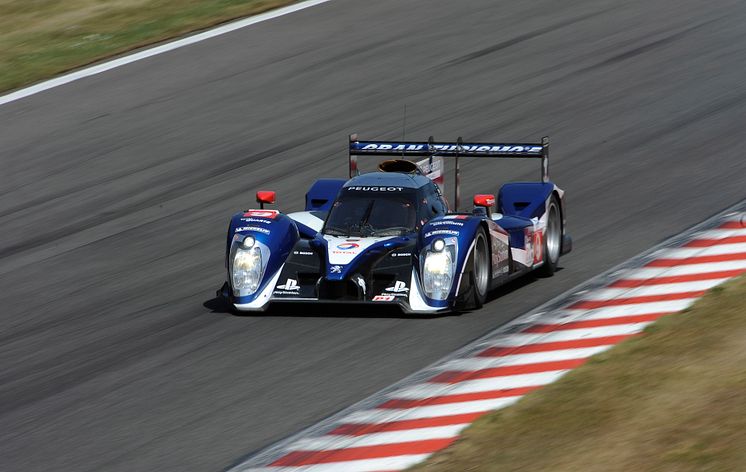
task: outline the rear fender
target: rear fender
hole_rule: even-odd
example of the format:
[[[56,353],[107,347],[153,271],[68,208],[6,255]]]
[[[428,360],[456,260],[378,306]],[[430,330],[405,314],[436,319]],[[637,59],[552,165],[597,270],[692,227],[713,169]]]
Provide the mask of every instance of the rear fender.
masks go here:
[[[557,188],[554,183],[549,182],[545,183],[539,182],[511,182],[503,185],[500,190],[498,196],[498,207],[500,212],[504,215],[513,216],[517,216],[530,219],[535,218],[540,218],[544,215],[549,200],[553,193]]]
[[[535,268],[544,263],[544,256],[542,252],[536,250],[542,243],[547,223],[547,212],[552,196],[556,197],[559,203],[562,222],[562,244],[561,253],[564,254],[571,249],[571,243],[565,233],[566,229],[566,217],[564,191],[551,182],[544,183],[538,182],[518,182],[505,184],[500,190],[498,200],[498,207],[503,215],[510,217],[517,217],[530,220],[532,224],[526,228],[523,235],[515,231],[511,231],[511,246],[518,250],[526,250],[525,258],[516,256],[516,260]],[[498,219],[498,224],[509,224],[515,227],[514,222],[521,222],[517,219],[505,218],[502,222]]]

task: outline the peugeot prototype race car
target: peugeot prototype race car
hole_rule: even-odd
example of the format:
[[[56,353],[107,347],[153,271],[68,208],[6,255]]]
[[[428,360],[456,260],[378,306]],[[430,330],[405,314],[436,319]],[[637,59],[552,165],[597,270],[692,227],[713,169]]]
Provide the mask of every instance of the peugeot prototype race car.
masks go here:
[[[399,142],[361,141],[352,134],[349,145],[350,179],[320,179],[307,190],[305,210],[286,214],[263,206],[276,200],[273,191],[256,192],[260,208],[239,212],[232,217],[227,237],[226,254],[227,281],[217,293],[239,311],[262,311],[273,303],[346,303],[394,305],[409,313],[436,313],[481,307],[491,289],[532,271],[548,277],[554,273],[561,255],[571,251],[571,240],[565,233],[564,192],[548,180],[548,137],[540,143],[506,144],[452,142]],[[473,212],[452,214],[437,182],[442,182],[444,158],[454,158],[456,174],[455,205],[458,209],[459,157],[488,158],[534,158],[541,163],[541,181],[503,184],[497,198],[486,193],[474,196]],[[377,172],[360,174],[357,169],[358,157],[389,158],[380,163]]]

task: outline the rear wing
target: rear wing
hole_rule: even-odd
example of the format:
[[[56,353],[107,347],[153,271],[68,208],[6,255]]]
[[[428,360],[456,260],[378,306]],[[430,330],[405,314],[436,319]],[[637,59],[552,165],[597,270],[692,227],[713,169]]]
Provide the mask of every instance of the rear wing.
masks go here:
[[[456,142],[435,142],[432,136],[425,142],[387,141],[359,141],[357,134],[350,134],[349,139],[349,154],[348,158],[350,178],[358,174],[357,161],[357,156],[404,157],[429,157],[431,165],[433,157],[455,157],[455,210],[459,205],[459,196],[460,171],[458,161],[459,157],[497,158],[528,158],[541,159],[541,181],[545,183],[549,181],[548,166],[549,138],[543,136],[540,143],[464,143],[460,136]]]

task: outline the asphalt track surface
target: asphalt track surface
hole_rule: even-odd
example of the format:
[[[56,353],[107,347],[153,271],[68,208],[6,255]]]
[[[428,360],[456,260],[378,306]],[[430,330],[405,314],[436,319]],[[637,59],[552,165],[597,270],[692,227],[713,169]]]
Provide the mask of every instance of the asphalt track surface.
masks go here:
[[[491,329],[745,197],[746,166],[741,143],[746,110],[746,4],[740,2],[578,0],[563,2],[349,0],[332,2],[129,65],[0,107],[0,321],[0,471],[222,470],[247,453],[269,445],[414,372]],[[281,210],[298,209],[314,177],[344,177],[346,133],[357,130],[364,138],[401,138],[403,105],[407,104],[406,137],[479,140],[532,140],[546,133],[552,137],[550,175],[567,191],[569,228],[576,246],[554,278],[515,283],[480,310],[460,316],[420,319],[345,311],[278,311],[266,315],[238,317],[223,313],[211,298],[224,279],[222,249],[229,215],[251,206],[255,189],[276,189]],[[463,164],[464,195],[496,190],[503,180],[536,178],[538,168],[469,161]]]

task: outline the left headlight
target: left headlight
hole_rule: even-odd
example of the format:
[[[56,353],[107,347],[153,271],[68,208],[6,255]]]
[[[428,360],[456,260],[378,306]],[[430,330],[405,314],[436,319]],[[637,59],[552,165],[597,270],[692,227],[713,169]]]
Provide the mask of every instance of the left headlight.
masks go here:
[[[455,246],[444,244],[444,240],[436,240],[431,249],[426,252],[422,268],[423,288],[426,294],[431,298],[437,300],[444,300],[448,297],[453,281],[455,269]]]
[[[250,295],[257,291],[263,274],[263,268],[261,250],[257,245],[246,249],[243,245],[236,248],[232,263],[231,272],[233,288],[240,291],[245,292],[245,295]]]

